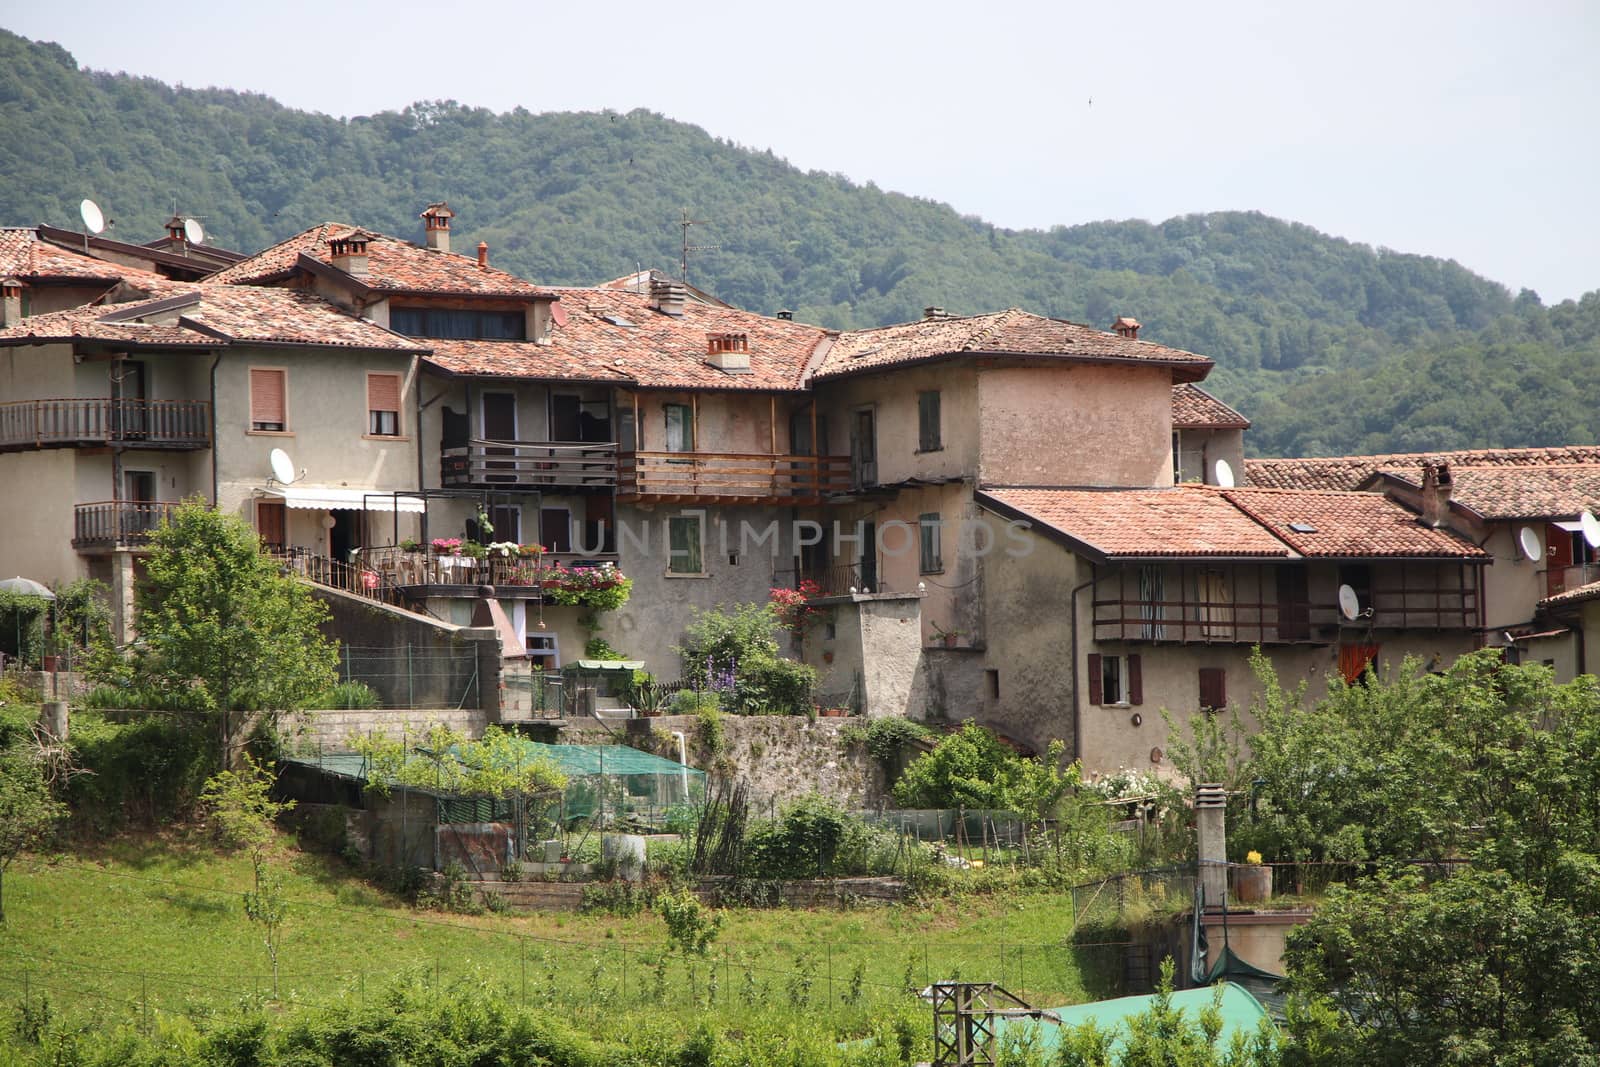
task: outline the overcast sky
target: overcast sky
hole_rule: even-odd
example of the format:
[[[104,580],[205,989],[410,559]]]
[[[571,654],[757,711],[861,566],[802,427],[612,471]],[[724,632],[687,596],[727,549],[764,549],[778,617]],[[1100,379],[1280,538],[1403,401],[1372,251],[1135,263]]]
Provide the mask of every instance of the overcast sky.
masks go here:
[[[1345,1],[1334,4],[1207,2],[844,2],[516,3],[279,0],[273,3],[0,0],[0,25],[31,38],[59,42],[88,68],[125,71],[192,86],[222,86],[265,93],[288,105],[350,117],[440,97],[503,111],[519,105],[533,111],[647,108],[796,163],[949,203],[959,210],[1013,228],[1251,208],[1369,244],[1451,258],[1515,289],[1533,287],[1549,304],[1600,286],[1600,5],[1592,0],[1434,3]]]

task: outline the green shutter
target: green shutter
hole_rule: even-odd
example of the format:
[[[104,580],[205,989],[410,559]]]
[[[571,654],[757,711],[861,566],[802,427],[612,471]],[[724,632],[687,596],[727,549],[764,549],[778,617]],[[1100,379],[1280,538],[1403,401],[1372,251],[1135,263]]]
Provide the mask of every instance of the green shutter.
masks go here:
[[[668,569],[670,573],[689,574],[703,574],[701,551],[700,521],[698,517],[684,516],[669,518],[669,558]]]

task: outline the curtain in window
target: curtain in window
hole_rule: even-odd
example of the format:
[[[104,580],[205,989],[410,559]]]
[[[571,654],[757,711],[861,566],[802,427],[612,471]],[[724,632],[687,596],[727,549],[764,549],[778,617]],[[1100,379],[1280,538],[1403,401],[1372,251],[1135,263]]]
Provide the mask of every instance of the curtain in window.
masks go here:
[[[1231,596],[1226,577],[1222,572],[1210,571],[1196,575],[1197,595],[1202,637],[1229,639],[1233,636]]]
[[[1160,640],[1165,638],[1165,628],[1161,621],[1164,617],[1164,573],[1158,565],[1142,566],[1139,573],[1139,613],[1142,620],[1141,636],[1146,639]]]

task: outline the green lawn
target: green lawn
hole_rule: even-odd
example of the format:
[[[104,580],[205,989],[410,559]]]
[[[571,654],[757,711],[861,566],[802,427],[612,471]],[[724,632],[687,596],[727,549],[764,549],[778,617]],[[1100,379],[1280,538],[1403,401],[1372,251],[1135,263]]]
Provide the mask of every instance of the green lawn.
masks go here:
[[[862,907],[849,910],[731,910],[708,959],[691,964],[676,956],[660,967],[666,928],[654,914],[627,918],[557,914],[472,917],[412,908],[358,880],[338,861],[284,847],[277,860],[292,905],[281,937],[280,1000],[307,1003],[376,996],[396,974],[423,975],[430,981],[487,980],[524,1003],[557,1007],[599,1033],[630,1009],[689,1014],[711,1006],[732,1025],[742,1016],[793,1013],[851,1032],[871,1009],[904,1002],[904,986],[947,977],[994,980],[1042,1005],[1090,999],[1084,977],[1116,964],[1118,949],[1067,948],[1072,906],[1065,895],[1031,892],[962,897],[928,906]],[[197,838],[123,839],[88,855],[23,858],[4,877],[7,924],[0,928],[0,1000],[47,995],[58,1012],[105,1019],[176,1011],[199,1016],[271,995],[273,977],[258,927],[246,921],[239,898],[252,876],[244,857],[223,856]]]

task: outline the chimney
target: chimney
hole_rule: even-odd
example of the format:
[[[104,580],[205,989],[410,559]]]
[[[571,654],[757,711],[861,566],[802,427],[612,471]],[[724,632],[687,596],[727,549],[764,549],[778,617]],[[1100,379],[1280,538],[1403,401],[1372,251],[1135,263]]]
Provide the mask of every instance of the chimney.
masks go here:
[[[793,321],[794,315],[793,310],[784,309],[779,311],[775,314],[777,319],[783,321]]]
[[[477,247],[477,261],[479,269],[486,271],[489,269],[488,245],[484,242],[480,241]]]
[[[1422,523],[1434,529],[1448,525],[1449,507],[1452,494],[1452,478],[1448,463],[1424,463],[1422,480],[1421,501]]]
[[[424,220],[427,247],[432,250],[448,253],[450,249],[450,226],[454,213],[448,206],[447,202],[430,203],[419,217]]]
[[[174,215],[165,224],[168,241],[181,244],[186,242],[185,220],[182,216]]]
[[[1222,908],[1226,900],[1228,873],[1226,854],[1226,823],[1225,818],[1227,798],[1226,787],[1221,784],[1198,784],[1196,790],[1194,805],[1198,839],[1197,843],[1200,879],[1204,892],[1204,907],[1209,908]]]
[[[1137,339],[1141,323],[1135,319],[1126,316],[1117,318],[1113,325],[1114,332],[1120,336],[1131,339]]]
[[[687,289],[684,285],[652,278],[650,292],[650,306],[665,314],[676,317],[682,317],[687,301]]]
[[[708,353],[705,363],[725,371],[749,371],[751,367],[748,345],[748,336],[744,333],[710,333],[708,337]]]
[[[329,243],[332,265],[354,277],[363,278],[368,277],[368,244],[371,236],[364,231],[357,229],[343,237],[330,239]]]
[[[7,277],[0,281],[0,327],[9,327],[19,322],[22,317],[22,292],[26,284],[16,277]]]
[[[944,308],[937,306],[928,306],[924,308],[923,317],[925,321],[935,321],[948,319],[950,317]]]

